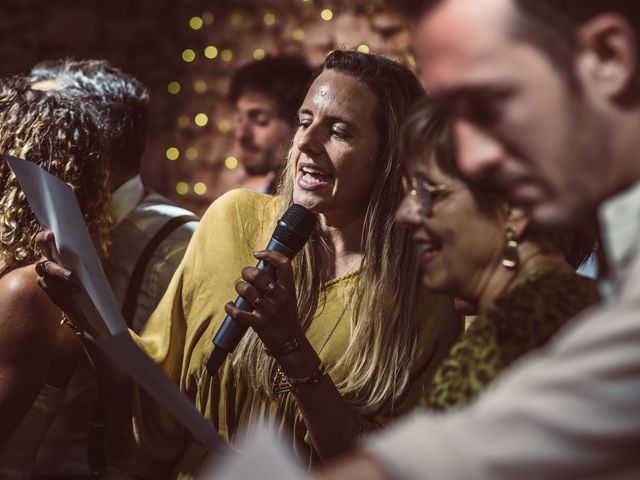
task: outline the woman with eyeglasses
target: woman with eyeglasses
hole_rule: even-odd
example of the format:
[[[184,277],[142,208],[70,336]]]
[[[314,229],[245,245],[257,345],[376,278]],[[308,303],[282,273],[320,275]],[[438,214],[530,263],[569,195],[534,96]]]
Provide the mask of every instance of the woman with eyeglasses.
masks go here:
[[[594,250],[595,228],[581,228],[569,233],[551,233],[537,230],[524,210],[506,201],[491,189],[465,181],[457,169],[451,128],[444,112],[440,112],[425,98],[414,109],[404,125],[401,148],[408,176],[408,192],[397,213],[398,222],[412,231],[412,239],[418,250],[423,285],[433,291],[445,293],[472,305],[479,314],[439,368],[421,403],[428,409],[443,410],[468,404],[505,368],[519,357],[543,345],[570,319],[597,299],[595,281],[576,274],[575,270]]]

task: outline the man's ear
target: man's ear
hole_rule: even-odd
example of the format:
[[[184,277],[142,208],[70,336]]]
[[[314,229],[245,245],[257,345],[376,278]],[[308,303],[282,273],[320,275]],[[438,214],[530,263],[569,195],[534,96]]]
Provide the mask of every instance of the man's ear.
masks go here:
[[[611,13],[605,13],[597,16],[580,27],[578,31],[578,54],[576,60],[577,75],[584,89],[599,96],[603,99],[614,100],[621,99],[629,94],[637,75],[637,63],[638,39],[633,29],[627,20],[622,15]]]

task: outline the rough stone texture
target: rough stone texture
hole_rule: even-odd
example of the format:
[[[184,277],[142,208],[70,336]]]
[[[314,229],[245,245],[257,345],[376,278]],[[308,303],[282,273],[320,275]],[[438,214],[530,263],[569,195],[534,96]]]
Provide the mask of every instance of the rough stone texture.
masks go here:
[[[181,204],[202,212],[210,202],[237,181],[242,172],[225,169],[224,162],[231,145],[231,133],[224,128],[231,120],[232,109],[225,99],[229,78],[235,68],[253,59],[254,50],[260,48],[267,54],[293,53],[302,55],[313,65],[320,64],[330,50],[338,48],[355,48],[364,43],[374,52],[384,53],[410,65],[412,60],[408,52],[409,39],[405,20],[389,8],[385,0],[205,0],[13,0],[1,0],[0,5],[0,34],[4,40],[0,44],[0,75],[24,72],[40,60],[70,56],[78,58],[105,58],[143,81],[151,90],[151,112],[152,124],[148,147],[143,163],[143,175],[149,184]],[[205,19],[211,13],[214,21],[196,31],[189,27],[189,21],[193,16]],[[180,149],[180,159],[171,162],[164,156],[168,146]],[[202,128],[194,125],[194,116],[199,113],[208,114],[208,124]],[[182,60],[182,50],[190,48],[196,52],[195,61],[188,63]],[[212,45],[218,49],[217,58],[209,59],[204,56],[204,47]],[[167,84],[177,80],[182,88],[176,96],[168,93]],[[203,196],[192,192],[196,181],[207,184],[207,191]],[[189,184],[189,192],[181,196],[175,191],[179,181]],[[329,9],[334,13],[330,22],[321,19],[322,9]],[[224,49],[232,51],[232,59],[224,61],[221,54]],[[267,26],[264,16],[270,12],[276,21]]]

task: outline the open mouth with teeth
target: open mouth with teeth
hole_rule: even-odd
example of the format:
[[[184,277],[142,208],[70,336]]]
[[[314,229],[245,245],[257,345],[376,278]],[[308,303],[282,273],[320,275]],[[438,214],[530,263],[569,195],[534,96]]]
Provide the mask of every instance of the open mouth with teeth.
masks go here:
[[[419,245],[418,249],[421,263],[424,265],[431,261],[441,250],[441,244],[434,242],[424,242]]]
[[[305,165],[301,167],[298,176],[298,185],[305,190],[315,190],[329,186],[333,176],[324,170],[318,167]]]

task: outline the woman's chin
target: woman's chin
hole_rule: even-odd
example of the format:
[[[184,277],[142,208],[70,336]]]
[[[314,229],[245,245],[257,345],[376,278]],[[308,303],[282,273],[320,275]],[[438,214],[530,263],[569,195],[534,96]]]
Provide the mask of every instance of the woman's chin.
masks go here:
[[[423,269],[421,279],[421,283],[424,288],[435,293],[447,293],[447,284],[446,279],[442,278],[442,276],[438,275],[434,272]]]

